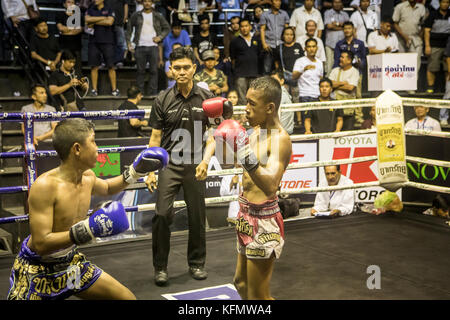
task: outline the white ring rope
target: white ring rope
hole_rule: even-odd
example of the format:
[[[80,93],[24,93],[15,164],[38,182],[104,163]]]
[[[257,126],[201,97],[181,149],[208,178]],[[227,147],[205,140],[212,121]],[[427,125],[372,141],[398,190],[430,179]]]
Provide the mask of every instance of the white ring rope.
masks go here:
[[[429,131],[425,130],[409,129],[405,128],[404,130],[406,134],[410,135],[421,136],[429,136],[445,138],[450,138],[450,132],[438,131]]]
[[[403,184],[403,187],[411,187],[424,190],[437,192],[442,193],[446,193],[450,194],[450,187],[446,187],[440,186],[431,185],[427,184],[408,181]]]
[[[410,156],[406,156],[406,160],[411,162],[420,163],[424,163],[430,165],[434,165],[444,167],[450,167],[450,162],[448,161],[437,160]]]
[[[337,138],[349,136],[368,134],[376,133],[376,129],[365,129],[361,130],[354,130],[338,132],[321,133],[315,134],[290,135],[291,141],[295,142],[297,141],[314,140],[332,138]]]

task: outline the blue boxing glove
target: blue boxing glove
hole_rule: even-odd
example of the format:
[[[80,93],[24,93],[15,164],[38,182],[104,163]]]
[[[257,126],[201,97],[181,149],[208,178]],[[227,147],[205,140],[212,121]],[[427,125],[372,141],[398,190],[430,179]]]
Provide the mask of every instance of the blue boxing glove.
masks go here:
[[[129,228],[129,224],[125,209],[121,203],[116,201],[107,202],[86,219],[79,222],[72,226],[69,232],[72,242],[78,245],[87,243],[93,240],[97,237],[105,237],[121,233]]]
[[[127,183],[131,184],[136,182],[140,177],[143,177],[149,173],[157,170],[165,168],[168,164],[169,158],[167,151],[163,148],[159,147],[150,147],[141,152],[135,159],[133,163],[123,172],[124,179]]]

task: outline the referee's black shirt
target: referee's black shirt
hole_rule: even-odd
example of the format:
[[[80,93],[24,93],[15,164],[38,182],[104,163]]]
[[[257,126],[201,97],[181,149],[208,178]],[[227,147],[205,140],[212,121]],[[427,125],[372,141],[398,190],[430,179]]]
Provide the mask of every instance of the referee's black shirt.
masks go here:
[[[202,160],[203,150],[207,140],[203,138],[205,132],[209,126],[208,118],[204,114],[202,107],[203,100],[216,96],[209,91],[198,86],[194,83],[193,87],[186,99],[180,92],[176,85],[160,93],[156,98],[151,111],[149,124],[153,129],[162,130],[161,142],[160,146],[167,150],[170,156],[171,162],[178,164],[179,161],[173,161],[176,157],[186,159],[185,164],[197,164]]]

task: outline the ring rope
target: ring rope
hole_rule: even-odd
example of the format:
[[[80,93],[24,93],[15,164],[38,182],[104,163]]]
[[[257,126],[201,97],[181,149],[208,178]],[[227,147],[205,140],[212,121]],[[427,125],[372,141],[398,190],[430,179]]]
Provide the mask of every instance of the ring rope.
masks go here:
[[[450,167],[450,161],[445,161],[430,159],[418,157],[408,156],[406,156],[406,160],[411,162],[420,163],[424,163],[430,165],[434,165],[444,167]]]
[[[291,135],[290,137],[293,142],[301,141],[314,140],[332,138],[337,138],[349,136],[368,134],[372,134],[377,132],[375,128],[373,129],[352,130],[348,131],[336,132],[325,133],[311,134]]]
[[[419,129],[409,129],[405,128],[404,130],[406,134],[410,135],[419,136],[429,136],[445,138],[450,138],[450,132],[438,131],[430,131]]]
[[[450,194],[450,187],[437,186],[433,185],[408,181],[403,184],[403,187],[411,187],[424,190],[442,193],[445,193]]]

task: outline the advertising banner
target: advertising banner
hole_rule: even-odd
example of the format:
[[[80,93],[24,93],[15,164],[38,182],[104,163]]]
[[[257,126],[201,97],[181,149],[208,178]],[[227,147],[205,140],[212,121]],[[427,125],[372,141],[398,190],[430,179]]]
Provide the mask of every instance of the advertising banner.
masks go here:
[[[387,54],[367,55],[368,67],[368,91],[380,91],[389,89],[394,90],[417,90],[417,53],[391,53]]]

